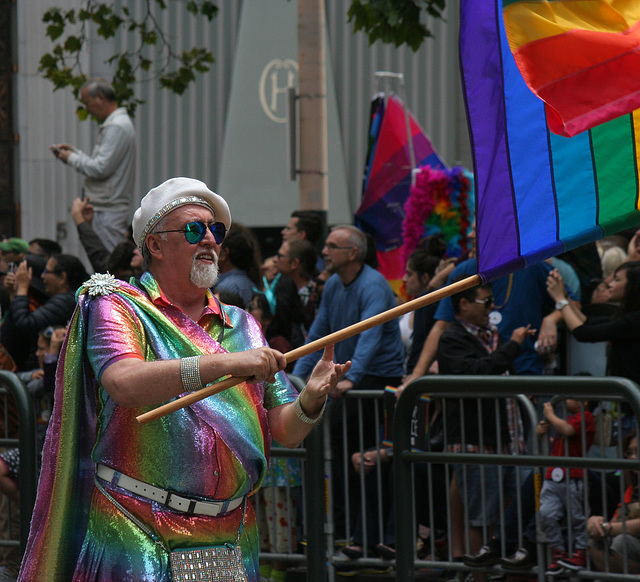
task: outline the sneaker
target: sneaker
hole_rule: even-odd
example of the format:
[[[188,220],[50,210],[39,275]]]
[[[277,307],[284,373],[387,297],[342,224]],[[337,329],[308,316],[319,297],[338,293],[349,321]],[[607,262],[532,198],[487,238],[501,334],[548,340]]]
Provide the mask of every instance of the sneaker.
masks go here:
[[[378,544],[376,547],[376,551],[381,558],[385,560],[395,560],[396,556],[396,552],[395,548],[388,546],[384,544]]]
[[[467,566],[472,567],[486,567],[496,565],[500,559],[500,552],[499,548],[492,547],[491,545],[483,545],[478,551],[473,554],[465,554],[462,559],[463,563]]]
[[[568,556],[567,552],[558,549],[554,549],[552,553],[552,560],[546,569],[545,574],[549,576],[559,576],[564,572],[565,568],[560,562],[562,560],[567,558]]]
[[[508,557],[500,559],[500,563],[503,568],[518,570],[527,570],[536,565],[536,559],[535,555],[525,548],[523,547],[517,549],[515,553]]]
[[[363,549],[359,546],[344,546],[339,552],[344,555],[348,558],[354,560],[358,559],[363,557]]]
[[[581,570],[586,567],[586,555],[584,549],[577,549],[571,557],[563,558],[559,559],[557,563],[570,570],[575,571]]]

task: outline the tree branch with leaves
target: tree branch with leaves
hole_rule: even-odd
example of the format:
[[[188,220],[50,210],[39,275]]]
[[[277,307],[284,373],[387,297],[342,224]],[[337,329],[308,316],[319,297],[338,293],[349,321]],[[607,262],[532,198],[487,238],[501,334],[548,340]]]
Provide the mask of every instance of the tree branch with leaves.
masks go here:
[[[93,25],[96,34],[104,39],[113,38],[118,33],[135,35],[135,49],[118,52],[105,61],[115,69],[111,81],[118,101],[133,116],[137,106],[145,102],[135,96],[134,87],[139,75],[147,74],[149,79],[158,78],[160,86],[180,95],[196,80],[196,73],[208,72],[215,58],[207,48],[195,47],[177,52],[156,17],[157,10],[166,10],[168,1],[180,2],[188,12],[196,17],[203,16],[212,21],[219,9],[209,0],[129,0],[130,5],[143,3],[145,9],[141,18],[136,19],[126,4],[117,9],[114,4],[93,0],[80,0],[80,8],[67,10],[57,7],[49,8],[42,18],[46,25],[46,35],[55,43],[53,49],[41,57],[39,71],[54,84],[55,90],[71,86],[75,98],[79,100],[80,89],[89,77],[82,67],[82,56],[90,42],[88,37],[89,27]],[[356,30],[366,33],[371,44],[378,41],[396,45],[408,44],[413,51],[417,51],[426,38],[434,36],[421,19],[425,13],[435,18],[442,18],[446,0],[352,0],[347,17]],[[88,111],[80,104],[76,110],[80,119],[86,119]],[[150,56],[152,49],[156,55]]]
[[[370,45],[379,40],[385,43],[397,46],[407,43],[414,52],[418,50],[426,38],[434,36],[421,20],[421,16],[423,12],[435,18],[442,18],[442,14],[445,8],[446,0],[352,0],[348,13],[349,22],[353,22],[355,31],[363,30],[368,36]]]
[[[75,98],[79,100],[80,88],[90,78],[83,68],[81,56],[89,44],[89,27],[93,24],[95,33],[103,39],[113,38],[119,32],[125,32],[136,36],[134,49],[115,53],[105,62],[114,67],[113,77],[109,80],[114,88],[118,102],[133,116],[137,106],[145,102],[135,96],[134,85],[143,71],[152,79],[158,79],[161,86],[181,95],[196,78],[196,74],[209,71],[214,58],[211,52],[205,48],[195,47],[178,52],[167,37],[153,10],[165,10],[168,4],[163,0],[143,0],[145,9],[141,18],[136,19],[129,8],[124,5],[116,9],[115,5],[93,0],[82,0],[80,8],[67,10],[55,6],[45,12],[43,20],[46,24],[46,35],[55,43],[53,49],[41,57],[39,71],[54,84],[54,90],[71,87]],[[204,16],[210,21],[217,15],[218,7],[208,0],[190,0],[184,3],[185,10],[195,16]],[[84,106],[79,106],[77,112],[80,119],[86,119],[88,114]],[[153,49],[159,55],[152,58],[149,54]]]

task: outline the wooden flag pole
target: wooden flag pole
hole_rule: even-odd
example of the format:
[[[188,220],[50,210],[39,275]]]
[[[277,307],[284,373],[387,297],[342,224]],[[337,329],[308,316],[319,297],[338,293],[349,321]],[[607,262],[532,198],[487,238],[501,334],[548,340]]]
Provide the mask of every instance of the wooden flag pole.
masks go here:
[[[364,320],[290,351],[285,354],[288,364],[302,357],[341,341],[410,312],[482,283],[479,275],[473,275],[447,286]],[[231,376],[181,398],[169,402],[137,417],[138,422],[144,424],[180,409],[248,380],[248,377],[235,377]]]

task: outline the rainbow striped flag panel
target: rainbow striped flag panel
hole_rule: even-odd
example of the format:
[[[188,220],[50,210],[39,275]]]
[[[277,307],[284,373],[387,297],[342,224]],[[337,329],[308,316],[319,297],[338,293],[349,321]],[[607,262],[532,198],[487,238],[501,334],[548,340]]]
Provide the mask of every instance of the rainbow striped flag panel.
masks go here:
[[[502,0],[503,17],[508,40],[516,62],[529,88],[546,103],[548,123],[551,131],[560,135],[571,136],[632,111],[640,107],[640,1],[634,0]]]
[[[530,90],[517,66],[507,40],[500,0],[461,0],[460,50],[463,81],[474,161],[476,192],[478,270],[483,279],[490,280],[640,223],[638,172],[640,152],[640,110],[633,111],[570,137],[563,137],[550,131],[543,102]],[[576,100],[583,98],[579,92],[569,96]],[[532,2],[547,5],[556,2]]]

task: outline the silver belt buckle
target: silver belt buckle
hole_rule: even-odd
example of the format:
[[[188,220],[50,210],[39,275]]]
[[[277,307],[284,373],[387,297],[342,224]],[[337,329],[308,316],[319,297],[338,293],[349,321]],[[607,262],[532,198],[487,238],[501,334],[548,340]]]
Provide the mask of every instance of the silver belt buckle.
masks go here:
[[[168,492],[164,504],[162,505],[170,509],[183,512],[191,515],[194,514],[194,510],[197,502],[194,499],[186,498],[178,494],[174,491],[169,489],[164,491]],[[184,501],[188,502],[188,506],[187,509],[182,509],[170,506],[171,499],[174,496],[185,502]]]

